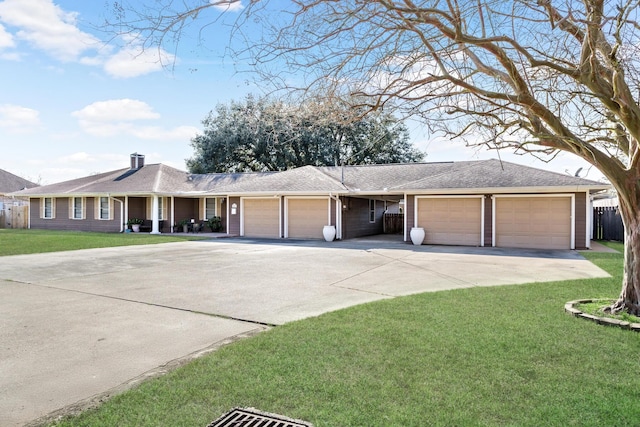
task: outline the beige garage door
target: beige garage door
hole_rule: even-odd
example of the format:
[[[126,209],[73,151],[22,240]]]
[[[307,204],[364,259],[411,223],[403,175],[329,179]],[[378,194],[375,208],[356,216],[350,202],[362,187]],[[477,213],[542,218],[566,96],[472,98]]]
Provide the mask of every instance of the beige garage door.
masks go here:
[[[252,199],[248,198],[243,200],[243,204],[244,212],[243,217],[244,231],[243,235],[249,237],[276,238],[280,238],[279,213],[279,198],[259,199]]]
[[[571,197],[534,197],[518,198],[498,197],[496,202],[495,225],[496,247],[507,247],[543,249],[571,249]]]
[[[329,201],[326,199],[288,199],[287,204],[288,237],[293,238],[323,238],[322,228],[328,224],[328,205]]]
[[[425,228],[425,244],[431,244],[478,246],[481,244],[481,198],[424,198],[418,200],[418,226]]]

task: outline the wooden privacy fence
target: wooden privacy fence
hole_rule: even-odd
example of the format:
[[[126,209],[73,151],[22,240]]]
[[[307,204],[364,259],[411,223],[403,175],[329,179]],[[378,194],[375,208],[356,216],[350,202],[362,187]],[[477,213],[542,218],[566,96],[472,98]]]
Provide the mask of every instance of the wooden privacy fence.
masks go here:
[[[28,226],[29,206],[6,206],[6,204],[4,209],[0,210],[0,228],[19,228],[26,229]]]
[[[605,240],[624,241],[624,228],[621,216],[617,207],[594,207],[593,214],[593,238],[597,240]]]
[[[386,234],[399,234],[403,232],[404,215],[400,213],[384,213],[384,220],[383,225],[384,227],[383,232]]]

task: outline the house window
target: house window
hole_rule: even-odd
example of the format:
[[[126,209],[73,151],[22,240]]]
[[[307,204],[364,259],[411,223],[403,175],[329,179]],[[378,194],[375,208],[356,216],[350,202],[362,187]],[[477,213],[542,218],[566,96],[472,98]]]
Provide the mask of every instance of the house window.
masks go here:
[[[54,218],[54,204],[53,200],[55,199],[48,197],[44,197],[46,198],[43,198],[42,216],[43,218],[50,219]]]
[[[168,215],[167,211],[168,199],[164,197],[157,196],[157,211],[158,220],[162,221],[166,219]],[[156,196],[146,197],[146,211],[145,215],[147,220],[152,220],[154,214],[153,210],[154,206],[154,197]]]
[[[158,197],[158,219],[160,220],[164,220],[164,197]]]
[[[370,199],[369,202],[369,221],[370,223],[374,223],[375,222],[376,212],[376,202],[374,199]]]
[[[99,219],[107,220],[110,219],[110,202],[108,197],[100,197],[99,200]]]
[[[206,198],[205,201],[205,219],[209,219],[214,217],[215,215],[216,217],[216,198]]]
[[[83,198],[81,197],[74,197],[72,203],[73,203],[72,208],[72,218],[75,219],[83,219],[84,215],[83,214]]]

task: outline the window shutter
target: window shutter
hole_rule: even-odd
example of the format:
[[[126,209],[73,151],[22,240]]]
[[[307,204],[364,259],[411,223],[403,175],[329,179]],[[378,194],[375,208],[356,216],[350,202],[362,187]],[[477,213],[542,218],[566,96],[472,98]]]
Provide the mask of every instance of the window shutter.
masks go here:
[[[74,199],[73,197],[69,197],[68,200],[68,215],[69,219],[73,219],[74,217]]]
[[[146,214],[145,218],[147,219],[151,219],[153,218],[152,213],[153,197],[147,197],[146,200]]]

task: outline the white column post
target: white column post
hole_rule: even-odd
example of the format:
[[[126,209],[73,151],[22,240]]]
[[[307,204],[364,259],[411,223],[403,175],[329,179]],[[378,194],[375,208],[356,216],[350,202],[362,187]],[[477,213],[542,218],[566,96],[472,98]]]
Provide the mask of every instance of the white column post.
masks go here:
[[[159,206],[158,195],[153,195],[152,212],[152,230],[150,234],[161,234],[159,230],[159,211],[158,213]]]

